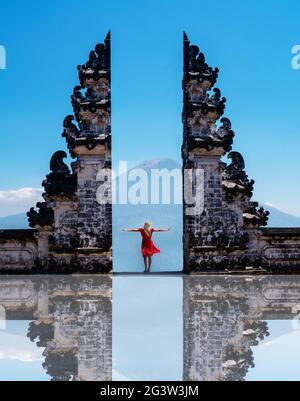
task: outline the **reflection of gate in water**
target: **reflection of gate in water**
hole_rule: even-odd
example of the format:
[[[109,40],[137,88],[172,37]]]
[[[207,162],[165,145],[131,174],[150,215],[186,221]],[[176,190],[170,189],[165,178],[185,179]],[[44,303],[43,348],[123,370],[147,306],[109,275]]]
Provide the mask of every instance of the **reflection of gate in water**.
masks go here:
[[[36,341],[37,346],[45,348],[44,354],[45,360],[43,365],[52,380],[88,380],[92,381],[101,380],[111,380],[112,367],[111,346],[112,314],[111,291],[111,276],[60,277],[54,276],[49,278],[37,276],[33,278],[20,277],[0,280],[0,300],[1,308],[5,312],[7,320],[31,320],[27,335],[31,341]]]
[[[300,276],[262,276],[258,277],[238,276],[183,276],[183,379],[204,381],[213,380],[244,380],[250,368],[254,368],[253,348],[269,334],[266,320],[290,320],[298,318],[300,299]],[[25,277],[21,276],[0,279],[0,320],[30,320],[27,335],[39,347],[45,348],[43,368],[47,371],[52,380],[78,380],[103,381],[112,379],[112,278],[108,276],[94,276]],[[133,302],[137,294],[131,291],[124,291],[122,295],[133,309],[140,306]],[[160,307],[170,314],[175,307],[173,303]],[[134,280],[131,276],[121,276],[117,279],[123,281]],[[167,277],[150,277],[157,283]],[[182,301],[181,289],[178,293],[178,301]],[[149,296],[149,305],[154,301]],[[179,279],[169,276],[168,280]],[[137,316],[132,309],[131,316]],[[151,312],[146,317],[151,320]],[[179,325],[178,338],[181,338]]]
[[[184,380],[231,380],[244,380],[250,368],[255,366],[252,347],[257,345],[269,334],[266,320],[288,320],[297,318],[298,305],[300,305],[300,276],[265,276],[256,278],[252,277],[204,277],[184,277]]]

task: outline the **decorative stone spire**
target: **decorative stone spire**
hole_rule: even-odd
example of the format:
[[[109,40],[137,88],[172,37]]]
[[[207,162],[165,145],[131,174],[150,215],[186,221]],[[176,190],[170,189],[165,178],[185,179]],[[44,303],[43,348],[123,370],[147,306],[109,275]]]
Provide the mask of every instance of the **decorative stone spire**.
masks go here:
[[[186,34],[184,32],[184,76],[183,80],[184,102],[183,118],[184,130],[184,138],[183,151],[186,157],[190,150],[197,148],[210,150],[215,149],[219,149],[222,154],[230,150],[233,141],[234,133],[231,129],[231,124],[229,118],[223,118],[218,126],[217,122],[224,113],[226,100],[221,94],[220,90],[213,87],[217,80],[219,70],[216,68],[209,67],[205,60],[204,54],[200,52],[198,47],[190,44]]]
[[[64,128],[63,137],[65,137],[72,156],[75,156],[73,151],[76,146],[84,146],[91,150],[98,145],[110,148],[111,144],[111,80],[110,31],[106,37],[104,44],[100,44],[96,45],[95,50],[90,53],[89,60],[83,65],[79,65],[78,68],[80,85],[75,86],[71,99],[75,117],[71,115],[67,116],[64,121]],[[74,122],[76,118],[77,126]]]

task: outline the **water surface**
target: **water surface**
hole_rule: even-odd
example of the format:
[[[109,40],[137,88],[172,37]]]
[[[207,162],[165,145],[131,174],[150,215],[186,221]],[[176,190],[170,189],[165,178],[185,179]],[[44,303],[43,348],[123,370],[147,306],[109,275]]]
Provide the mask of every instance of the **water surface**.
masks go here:
[[[177,276],[171,275],[159,276],[151,275],[136,275],[107,276],[6,276],[0,277],[0,380],[89,380],[93,381],[116,380],[198,380],[202,381],[255,380],[300,380],[300,276]]]

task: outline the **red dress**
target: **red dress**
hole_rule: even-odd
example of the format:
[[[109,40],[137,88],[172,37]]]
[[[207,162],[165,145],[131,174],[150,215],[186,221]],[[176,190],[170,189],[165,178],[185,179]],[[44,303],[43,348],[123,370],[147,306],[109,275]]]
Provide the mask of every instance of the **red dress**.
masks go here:
[[[139,228],[139,232],[141,233],[142,239],[142,248],[141,248],[143,256],[153,256],[153,254],[158,253],[160,253],[160,249],[156,248],[152,240],[153,229],[150,229],[150,235],[147,234],[143,228]]]

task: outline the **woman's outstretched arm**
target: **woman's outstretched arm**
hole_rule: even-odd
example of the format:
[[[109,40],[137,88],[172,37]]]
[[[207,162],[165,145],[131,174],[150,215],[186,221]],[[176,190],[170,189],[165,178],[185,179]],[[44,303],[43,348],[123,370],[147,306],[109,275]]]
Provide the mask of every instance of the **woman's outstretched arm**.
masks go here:
[[[137,229],[122,229],[122,231],[127,232],[139,232],[139,230]]]
[[[172,229],[170,228],[157,228],[156,230],[156,228],[152,230],[155,232],[168,232]]]

